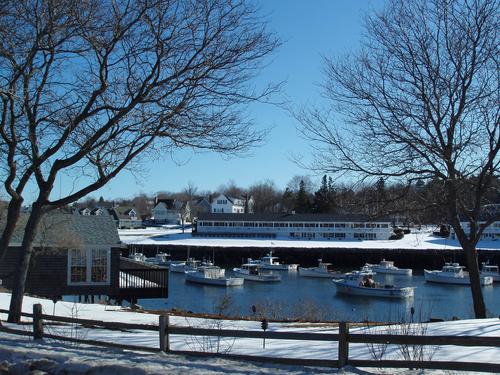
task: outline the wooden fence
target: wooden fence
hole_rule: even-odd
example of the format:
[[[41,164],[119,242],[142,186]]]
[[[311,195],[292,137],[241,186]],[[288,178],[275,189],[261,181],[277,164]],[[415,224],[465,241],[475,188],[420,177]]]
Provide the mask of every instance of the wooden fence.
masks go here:
[[[207,356],[214,356],[231,359],[246,360],[260,362],[310,366],[322,366],[340,368],[348,365],[358,367],[402,368],[439,369],[469,371],[478,371],[500,373],[500,363],[465,362],[420,360],[364,360],[349,357],[349,343],[393,345],[424,346],[437,346],[450,345],[470,347],[493,347],[500,348],[500,337],[456,336],[422,336],[379,334],[362,334],[349,332],[349,324],[345,322],[339,322],[339,334],[325,333],[258,331],[230,330],[226,329],[211,329],[175,326],[169,325],[169,316],[159,316],[159,325],[137,324],[91,320],[49,315],[43,314],[41,305],[36,303],[33,307],[33,313],[22,313],[22,316],[33,318],[33,328],[31,332],[24,330],[10,328],[0,325],[0,331],[28,336],[32,336],[36,340],[44,338],[48,338],[106,347],[153,352],[161,351],[176,354]],[[321,341],[338,342],[338,351],[336,359],[308,359],[271,357],[187,351],[170,350],[170,335],[200,336],[284,340]],[[122,344],[48,334],[44,329],[48,321],[63,323],[79,324],[85,327],[99,327],[112,330],[142,330],[159,332],[159,348]],[[0,313],[8,314],[10,311],[0,309]]]

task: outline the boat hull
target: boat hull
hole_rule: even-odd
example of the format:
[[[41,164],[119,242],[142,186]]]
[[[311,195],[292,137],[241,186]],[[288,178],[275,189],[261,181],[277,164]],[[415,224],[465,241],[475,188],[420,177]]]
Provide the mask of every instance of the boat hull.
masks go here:
[[[491,277],[493,280],[493,282],[500,282],[500,274],[496,273],[485,272],[481,272],[480,275],[482,277]]]
[[[345,276],[345,274],[344,273],[336,272],[330,272],[320,271],[315,268],[308,268],[300,267],[299,266],[298,271],[299,276],[305,277],[322,278],[328,278],[332,279],[337,278],[341,278]]]
[[[411,276],[412,274],[412,270],[410,269],[395,269],[380,267],[370,267],[370,269],[374,272],[378,274],[385,274],[400,275]]]
[[[198,276],[195,272],[186,272],[186,281],[201,284],[226,287],[233,286],[241,286],[244,282],[244,278],[212,278],[202,277]]]
[[[261,269],[270,270],[290,271],[294,271],[297,270],[298,265],[294,264],[270,264],[260,263],[259,266]]]
[[[240,271],[234,270],[233,270],[235,275],[239,278],[242,278],[249,281],[262,282],[280,282],[282,278],[278,275],[254,275],[238,272]]]
[[[195,268],[187,266],[188,265],[182,264],[171,264],[169,267],[170,272],[179,273],[185,273],[186,271],[190,271],[195,270]]]
[[[434,271],[424,270],[425,281],[428,282],[445,284],[460,285],[470,285],[470,280],[468,276],[459,277],[455,277],[443,276],[440,271]],[[489,276],[480,276],[481,285],[491,285],[493,282],[493,278]]]
[[[410,287],[396,288],[372,288],[360,286],[356,286],[340,281],[333,280],[335,285],[338,293],[360,296],[372,297],[389,298],[409,298],[414,296],[414,288]]]

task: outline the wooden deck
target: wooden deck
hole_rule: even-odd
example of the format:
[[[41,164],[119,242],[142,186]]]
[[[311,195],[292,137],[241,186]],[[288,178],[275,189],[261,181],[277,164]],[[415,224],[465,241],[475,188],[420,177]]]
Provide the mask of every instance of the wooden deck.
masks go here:
[[[119,287],[117,295],[110,295],[111,298],[118,300],[126,300],[135,303],[137,299],[146,298],[168,298],[168,268],[137,262],[127,258],[120,257]]]

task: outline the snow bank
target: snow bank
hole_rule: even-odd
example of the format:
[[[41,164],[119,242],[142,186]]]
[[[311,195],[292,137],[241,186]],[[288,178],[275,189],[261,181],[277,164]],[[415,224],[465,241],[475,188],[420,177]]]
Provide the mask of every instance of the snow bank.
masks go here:
[[[265,351],[260,339],[224,338],[219,341],[215,338],[197,338],[188,336],[172,335],[170,341],[172,350],[187,350],[212,351],[218,345],[222,351],[238,354],[279,357],[329,359],[336,358],[338,348],[336,342],[305,342],[290,340],[267,340]],[[55,314],[65,316],[108,321],[150,324],[157,325],[158,315],[134,312],[132,310],[95,304],[82,304],[66,302],[58,302],[55,306]],[[60,326],[47,326],[47,332],[59,335],[158,348],[158,336],[157,332],[136,330],[124,331],[117,331],[83,328],[70,325]],[[482,319],[432,323],[426,325],[427,335],[460,335],[500,337],[500,319]],[[461,361],[492,363],[500,363],[500,348],[477,347],[441,346],[432,349],[432,360]],[[172,316],[170,320],[172,325],[225,329],[260,330],[260,321],[223,321],[207,319]],[[134,358],[126,366],[143,366],[145,362],[155,361],[164,366],[163,361],[177,361],[173,368],[177,368],[180,362],[189,373],[202,373],[199,367],[208,361],[200,360],[182,359],[175,357],[167,360],[165,356],[149,357],[146,361],[143,356],[151,356],[144,354],[134,354]],[[311,370],[298,367],[268,367],[261,365],[242,363],[236,369],[213,368],[214,373],[247,373],[253,373],[256,366],[265,368],[262,373],[310,373],[323,373],[319,370]],[[337,326],[329,324],[312,324],[278,323],[270,322],[269,331],[284,331],[327,333],[338,333]],[[20,337],[1,336],[0,342],[0,360],[11,345],[19,346],[22,353],[38,353],[37,344]],[[54,307],[52,301],[30,297],[25,297],[22,311],[31,312],[33,303],[41,303],[45,314],[52,314]],[[350,344],[350,357],[358,359],[372,359],[368,346],[364,344]],[[107,353],[102,360],[103,365],[126,359],[125,352],[117,351],[109,352],[99,349],[99,352]],[[63,356],[58,363],[70,363],[75,349],[70,346],[63,346],[57,355]],[[386,355],[387,359],[399,359],[398,347],[389,345]],[[0,308],[7,309],[11,295],[0,292]],[[85,361],[86,355],[83,351],[78,357],[78,361]],[[367,329],[361,327],[352,329],[353,334]],[[380,333],[389,333],[385,327],[380,327]],[[25,330],[31,330],[31,325],[25,325]],[[97,351],[90,350],[93,359]],[[223,361],[218,364],[223,367],[228,361]],[[156,372],[156,367],[150,370]]]
[[[461,248],[457,240],[434,236],[431,229],[426,229],[408,234],[401,240],[362,240],[358,241],[336,240],[327,241],[319,240],[265,239],[245,239],[193,237],[189,230],[184,233],[179,229],[152,228],[140,230],[119,230],[120,238],[124,243],[134,245],[174,245],[220,247],[267,247],[314,248],[359,248],[382,249],[434,249],[443,250],[447,249],[460,250]],[[500,241],[491,240],[478,243],[478,248],[484,250],[500,250]]]

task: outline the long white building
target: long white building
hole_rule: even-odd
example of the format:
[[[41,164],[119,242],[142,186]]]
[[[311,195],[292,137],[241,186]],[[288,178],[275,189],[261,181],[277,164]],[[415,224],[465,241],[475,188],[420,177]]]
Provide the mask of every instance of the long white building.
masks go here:
[[[382,218],[374,219],[364,215],[303,214],[255,214],[205,213],[199,215],[197,222],[193,227],[193,234],[198,236],[215,237],[274,238],[313,239],[322,240],[387,240],[393,233],[391,222],[388,218]]]

